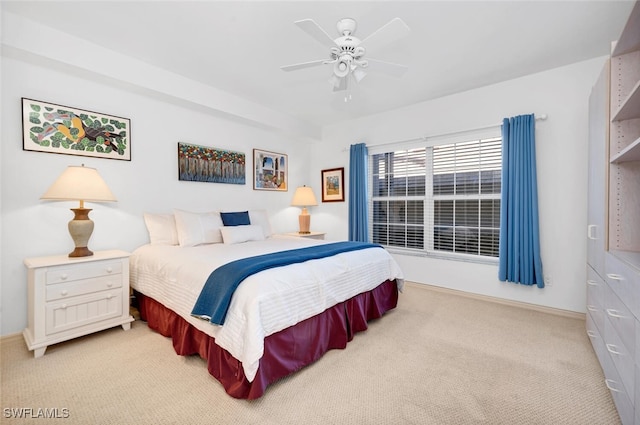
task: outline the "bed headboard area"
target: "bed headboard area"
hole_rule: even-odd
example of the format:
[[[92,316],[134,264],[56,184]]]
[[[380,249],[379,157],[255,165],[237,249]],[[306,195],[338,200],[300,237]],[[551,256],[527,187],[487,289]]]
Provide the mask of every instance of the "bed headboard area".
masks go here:
[[[239,211],[224,211],[196,212],[179,209],[174,209],[172,213],[157,213],[145,212],[143,216],[149,239],[150,245],[178,245],[182,247],[189,247],[205,244],[224,243],[228,244],[245,242],[251,240],[259,240],[271,237],[274,234],[268,213],[265,209],[259,209]]]

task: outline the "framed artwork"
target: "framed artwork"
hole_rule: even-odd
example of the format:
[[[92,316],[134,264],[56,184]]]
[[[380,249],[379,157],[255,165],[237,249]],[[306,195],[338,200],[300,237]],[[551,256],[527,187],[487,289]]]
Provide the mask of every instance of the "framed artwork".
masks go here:
[[[253,178],[254,182],[253,186],[254,190],[288,191],[288,158],[286,154],[276,153],[255,149],[253,150],[254,158],[254,173]]]
[[[322,188],[322,202],[344,202],[344,168],[336,168],[332,169],[321,170]]]
[[[23,133],[23,150],[123,160],[131,161],[131,124],[129,119],[35,100],[22,97]]]
[[[246,172],[246,159],[244,153],[225,150],[185,143],[178,142],[178,166],[179,180],[205,182],[236,184],[245,184],[246,180],[245,176]]]

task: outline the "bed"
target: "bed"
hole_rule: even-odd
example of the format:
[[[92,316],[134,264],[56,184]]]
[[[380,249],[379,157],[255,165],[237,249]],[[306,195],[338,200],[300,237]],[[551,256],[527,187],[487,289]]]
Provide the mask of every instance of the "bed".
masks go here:
[[[249,257],[263,256],[269,253],[309,248],[334,242],[273,235],[264,212],[252,211],[247,220],[227,226],[219,222],[215,212],[206,217],[201,213],[188,213],[190,219],[198,219],[201,223],[192,226],[191,241],[185,240],[185,214],[179,210],[172,216],[144,215],[151,242],[136,249],[130,259],[131,285],[135,293],[141,318],[147,322],[150,328],[172,339],[175,352],[180,355],[199,355],[206,360],[208,372],[219,381],[230,396],[245,399],[261,398],[268,385],[317,360],[329,349],[344,348],[356,333],[367,329],[367,322],[378,318],[396,306],[403,282],[402,272],[388,252],[380,247],[369,247],[293,264],[266,269],[246,277],[233,293],[223,325],[218,325],[193,314],[194,307],[212,271],[230,262]],[[207,227],[214,230],[201,242]],[[176,229],[173,236],[169,233],[174,219]],[[158,238],[158,229],[162,229],[163,237]]]

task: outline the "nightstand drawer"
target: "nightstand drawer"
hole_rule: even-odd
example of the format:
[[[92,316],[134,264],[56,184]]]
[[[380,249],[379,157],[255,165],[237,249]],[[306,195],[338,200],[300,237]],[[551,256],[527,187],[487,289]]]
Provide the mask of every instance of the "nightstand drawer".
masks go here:
[[[82,279],[93,278],[95,277],[113,275],[122,273],[122,261],[98,261],[90,263],[73,265],[73,267],[68,266],[52,267],[46,273],[46,285],[54,284]]]
[[[117,317],[123,314],[122,290],[116,290],[114,291],[106,291],[81,297],[76,297],[67,301],[54,302],[46,304],[46,322],[45,333],[48,335],[80,327],[84,325],[91,324],[104,320]]]
[[[54,285],[48,285],[46,288],[46,301],[69,298],[75,296],[87,294],[122,287],[122,274],[117,274],[109,276],[104,276],[88,280],[83,280],[66,283],[62,283]]]

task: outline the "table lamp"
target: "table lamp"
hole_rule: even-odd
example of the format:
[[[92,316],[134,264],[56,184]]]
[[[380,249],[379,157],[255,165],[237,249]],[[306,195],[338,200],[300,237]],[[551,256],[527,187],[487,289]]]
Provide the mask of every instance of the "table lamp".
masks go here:
[[[116,199],[95,168],[83,166],[69,166],[40,198],[44,200],[67,201],[79,201],[79,208],[71,208],[75,215],[68,225],[69,232],[75,244],[75,248],[68,257],[81,257],[90,256],[94,253],[88,249],[87,245],[94,228],[94,223],[88,216],[91,209],[84,208],[84,202],[115,202]]]
[[[303,206],[302,211],[299,217],[299,234],[310,234],[310,216],[307,209],[307,206],[316,206],[317,202],[312,189],[306,186],[303,186],[296,189],[291,205],[294,206]]]

